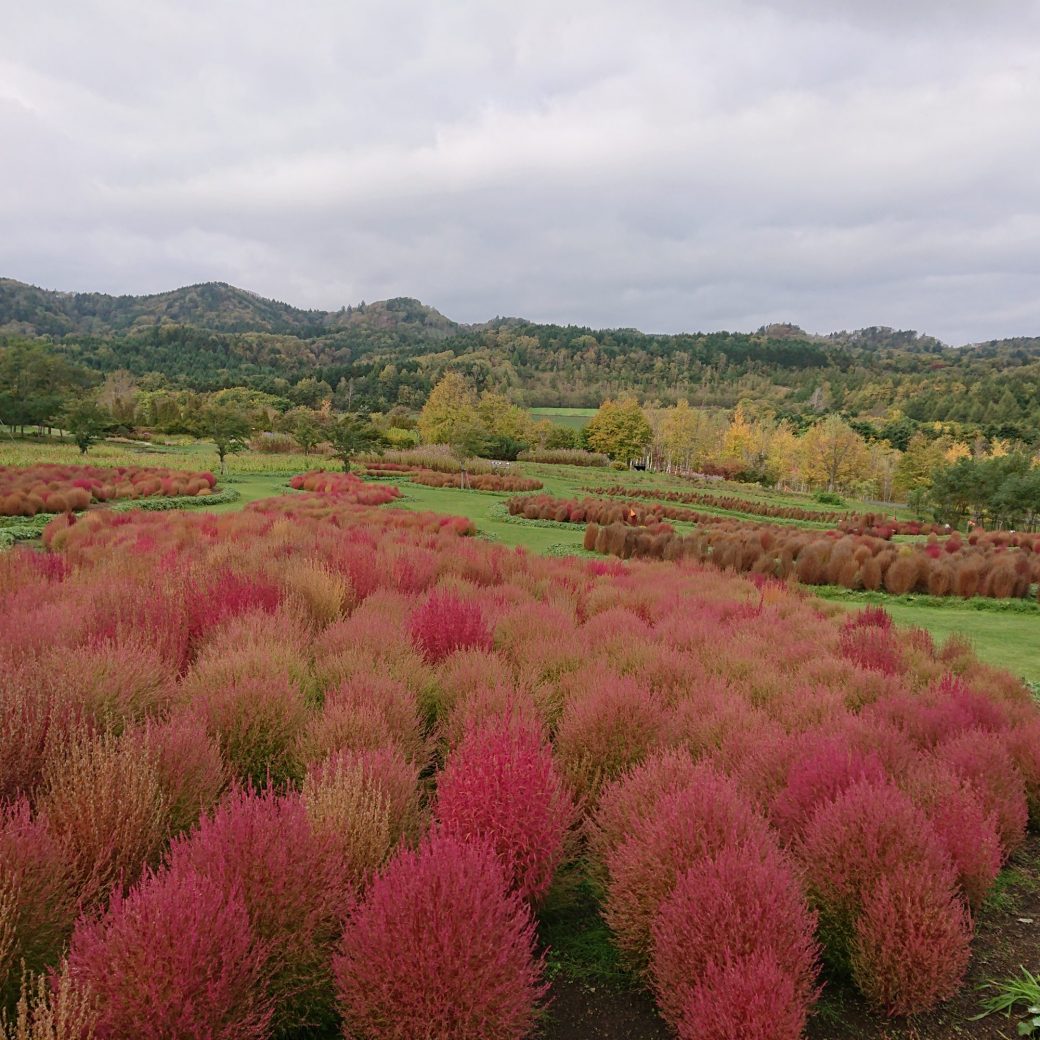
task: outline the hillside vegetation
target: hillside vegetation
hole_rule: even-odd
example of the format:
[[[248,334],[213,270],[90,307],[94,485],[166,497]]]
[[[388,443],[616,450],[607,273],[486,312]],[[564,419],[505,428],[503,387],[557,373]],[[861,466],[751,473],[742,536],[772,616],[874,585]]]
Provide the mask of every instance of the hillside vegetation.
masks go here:
[[[419,406],[440,377],[450,368],[466,376],[477,388],[506,392],[520,404],[553,407],[593,407],[622,389],[666,405],[684,397],[697,406],[731,408],[742,399],[766,402],[781,416],[806,417],[834,410],[865,418],[896,408],[912,421],[968,423],[990,436],[1025,437],[1040,424],[1040,338],[1007,340],[954,348],[915,332],[876,328],[816,337],[792,325],[767,326],[757,331],[651,335],[632,329],[597,330],[501,318],[476,326],[459,325],[414,299],[400,298],[327,312],[298,309],[225,284],[209,283],[149,296],[56,293],[4,278],[0,283],[0,346],[20,339],[47,338],[72,360],[104,374],[120,370],[185,389],[213,390],[236,385],[281,395],[304,380],[314,380],[341,407],[376,409]]]

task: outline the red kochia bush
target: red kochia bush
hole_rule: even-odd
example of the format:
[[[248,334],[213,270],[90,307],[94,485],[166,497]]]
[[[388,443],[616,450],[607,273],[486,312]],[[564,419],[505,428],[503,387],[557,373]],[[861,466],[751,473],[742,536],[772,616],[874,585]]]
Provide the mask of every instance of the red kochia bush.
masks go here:
[[[83,917],[74,934],[67,969],[69,977],[95,998],[99,1016],[96,1029],[97,1040],[168,1040],[172,1037],[201,1038],[208,1040],[265,1040],[270,1034],[271,1009],[261,984],[264,950],[256,943],[241,892],[225,890],[217,881],[183,867],[148,877],[126,897],[115,897],[108,913],[101,921]]]
[[[970,955],[971,924],[967,910],[950,889],[942,887],[914,865],[901,865],[891,874],[877,877],[864,893],[862,912],[856,921],[851,954],[853,980],[868,999],[891,1014],[910,1014],[928,1009],[957,992],[963,980]]]
[[[820,911],[821,933],[831,960],[852,970],[854,979],[865,995],[894,1011],[914,1004],[918,1011],[955,990],[964,974],[970,933],[963,905],[957,898],[957,876],[952,862],[926,816],[900,790],[887,784],[859,783],[819,809],[808,826],[800,850],[811,896]],[[926,961],[917,961],[920,935],[933,936],[939,944]],[[893,927],[883,945],[877,939],[886,922]]]
[[[809,1007],[815,998],[817,947],[813,935],[815,919],[806,906],[793,865],[769,842],[761,849],[732,844],[683,873],[653,920],[650,974],[662,1014],[684,1040],[730,1040],[737,1036],[754,1040],[801,1040]]]
[[[695,779],[679,792],[660,798],[652,815],[637,822],[627,839],[606,854],[608,885],[605,917],[619,945],[635,964],[643,964],[649,951],[652,922],[680,876],[731,845],[743,845],[753,849],[769,847],[768,828],[731,783],[708,767],[702,767]]]
[[[534,1026],[536,1007],[546,988],[541,982],[542,963],[534,958],[535,931],[529,910],[517,892],[510,892],[492,849],[483,844],[471,844],[443,834],[427,839],[417,851],[401,851],[375,880],[345,929],[341,950],[333,965],[346,1036],[362,1036],[369,1040],[414,1040],[419,1037],[459,1040],[522,1040]]]
[[[241,893],[253,930],[267,951],[262,973],[275,1007],[274,1030],[327,1024],[330,1018],[332,998],[329,958],[353,895],[338,858],[334,836],[313,832],[302,799],[297,795],[280,796],[267,789],[260,794],[240,789],[225,797],[212,816],[203,819],[197,829],[172,844],[169,860],[174,869],[193,869],[217,885],[228,896]]]
[[[565,838],[575,816],[574,805],[556,771],[551,750],[536,728],[501,720],[479,728],[472,728],[449,758],[438,780],[437,816],[445,833],[462,839],[485,840],[494,848],[510,886],[531,903],[539,901],[547,892],[564,851]]]
[[[436,663],[457,650],[470,649],[491,650],[493,636],[485,623],[479,605],[465,601],[450,593],[435,591],[413,614],[410,621],[410,629],[413,640],[428,662]]]
[[[23,798],[0,807],[0,1009],[10,1009],[18,996],[22,970],[40,972],[54,965],[72,928],[75,914],[74,895],[63,848],[45,818],[32,816],[27,800]]]
[[[1028,807],[1024,780],[998,735],[979,730],[971,730],[940,744],[935,751],[936,756],[973,787],[978,795],[986,812],[994,814],[1001,843],[1005,857],[1015,851],[1025,839],[1028,816]]]

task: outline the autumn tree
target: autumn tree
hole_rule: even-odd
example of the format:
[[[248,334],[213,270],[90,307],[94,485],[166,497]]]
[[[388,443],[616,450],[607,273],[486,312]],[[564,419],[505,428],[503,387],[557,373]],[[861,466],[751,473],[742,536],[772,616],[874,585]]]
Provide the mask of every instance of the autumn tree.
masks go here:
[[[809,429],[802,439],[807,481],[814,486],[826,486],[827,490],[832,491],[846,487],[865,476],[869,460],[865,440],[837,415],[830,415]]]
[[[592,450],[602,452],[617,461],[628,463],[643,456],[652,439],[652,428],[636,398],[629,397],[604,402],[585,428],[585,441]]]
[[[480,419],[476,395],[472,388],[461,375],[455,372],[447,372],[432,390],[420,414],[418,426],[422,442],[428,444],[446,444],[454,446],[472,446],[484,436],[485,431]]]

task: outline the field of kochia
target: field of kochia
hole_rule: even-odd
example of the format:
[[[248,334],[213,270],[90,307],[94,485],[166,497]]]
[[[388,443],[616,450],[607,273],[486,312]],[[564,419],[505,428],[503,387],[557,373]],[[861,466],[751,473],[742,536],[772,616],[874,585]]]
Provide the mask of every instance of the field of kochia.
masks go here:
[[[1040,821],[1040,710],[1019,678],[979,661],[966,641],[898,627],[879,605],[841,614],[761,567],[742,577],[680,552],[665,561],[545,557],[481,540],[471,519],[399,508],[400,488],[330,473],[294,478],[292,490],[228,513],[93,510],[52,520],[41,545],[0,552],[0,991],[18,1040],[204,1037],[226,1040],[338,1035],[359,1040],[515,1040],[536,1034],[549,993],[544,917],[563,887],[592,892],[624,970],[651,993],[668,1027],[684,1040],[799,1040],[822,992],[851,985],[879,1013],[927,1012],[964,986],[977,914],[1003,867]]]

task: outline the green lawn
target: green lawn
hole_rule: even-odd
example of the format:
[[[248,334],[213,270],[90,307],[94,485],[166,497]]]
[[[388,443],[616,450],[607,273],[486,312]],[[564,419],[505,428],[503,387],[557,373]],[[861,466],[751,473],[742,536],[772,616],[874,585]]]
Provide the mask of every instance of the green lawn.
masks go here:
[[[589,421],[596,413],[598,409],[594,408],[584,408],[547,407],[529,409],[529,414],[536,421],[548,420],[559,425],[580,429],[587,425]]]
[[[914,601],[914,597],[894,597],[876,593],[855,593],[825,590],[822,597],[849,609],[859,609],[868,603],[880,603],[889,612],[897,624],[926,628],[938,642],[955,633],[966,637],[972,642],[979,658],[992,664],[1006,669],[1030,682],[1040,682],[1040,610],[1014,608],[1017,604],[1006,605],[1006,601],[952,600],[940,606]]]

